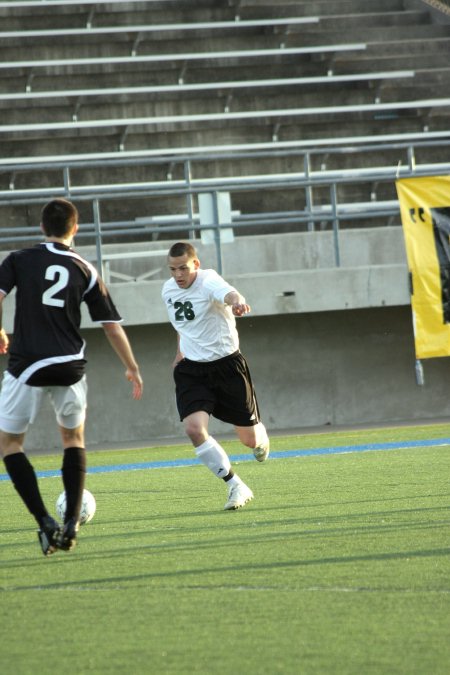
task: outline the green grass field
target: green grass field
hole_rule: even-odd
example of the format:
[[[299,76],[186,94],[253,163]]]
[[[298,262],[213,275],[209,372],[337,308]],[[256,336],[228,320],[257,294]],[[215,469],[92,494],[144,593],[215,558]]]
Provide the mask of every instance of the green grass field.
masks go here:
[[[45,558],[40,552],[33,520],[22,505],[9,481],[0,481],[0,612],[1,622],[0,673],[18,675],[106,673],[149,674],[320,674],[447,675],[450,671],[450,446],[429,447],[403,449],[268,460],[265,464],[242,462],[234,468],[255,492],[255,500],[238,512],[223,512],[227,489],[202,466],[88,474],[87,486],[98,499],[95,519],[81,529],[77,549]],[[338,446],[450,437],[450,425],[362,430],[273,438],[272,450]],[[191,457],[193,452],[187,445],[89,454],[90,466]],[[52,506],[61,490],[60,478],[41,478],[40,485],[48,504]],[[61,456],[31,456],[36,470],[59,468]],[[243,453],[238,443],[223,442],[230,455]]]

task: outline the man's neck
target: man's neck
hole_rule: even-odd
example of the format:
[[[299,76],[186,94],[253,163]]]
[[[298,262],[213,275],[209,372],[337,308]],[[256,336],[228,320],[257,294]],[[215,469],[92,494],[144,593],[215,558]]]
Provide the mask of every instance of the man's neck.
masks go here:
[[[46,237],[45,239],[45,243],[57,243],[62,244],[69,247],[72,245],[73,238],[71,237],[66,238],[50,237]]]

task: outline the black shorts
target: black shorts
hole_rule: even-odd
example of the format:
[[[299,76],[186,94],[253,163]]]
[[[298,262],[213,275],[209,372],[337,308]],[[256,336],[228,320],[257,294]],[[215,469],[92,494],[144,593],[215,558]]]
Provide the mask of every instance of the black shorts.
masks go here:
[[[247,362],[240,352],[236,352],[226,357],[212,362],[197,362],[186,359],[181,360],[174,369],[177,407],[181,420],[195,412],[204,411],[222,421],[237,426],[254,426],[260,421],[258,405]]]

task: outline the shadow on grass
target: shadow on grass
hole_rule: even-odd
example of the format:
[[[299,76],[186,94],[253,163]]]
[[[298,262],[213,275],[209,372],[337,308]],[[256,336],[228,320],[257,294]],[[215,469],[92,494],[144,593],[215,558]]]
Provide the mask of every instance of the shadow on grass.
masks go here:
[[[270,519],[260,518],[264,510],[253,510],[249,506],[245,511],[227,512],[208,511],[173,514],[149,515],[127,519],[102,520],[98,525],[87,525],[80,530],[79,541],[83,546],[85,533],[87,542],[94,533],[96,541],[144,538],[181,537],[182,540],[161,542],[133,548],[134,552],[170,550],[180,552],[195,549],[216,549],[221,547],[242,546],[243,542],[238,530],[245,534],[245,545],[257,546],[279,541],[287,541],[300,537],[305,540],[314,537],[327,539],[351,535],[370,536],[395,532],[402,533],[426,529],[427,531],[450,524],[450,517],[443,520],[411,520],[412,515],[448,514],[448,506],[440,506],[329,515],[300,516],[296,518]],[[93,559],[107,556],[118,557],[130,554],[130,547],[90,552]],[[227,519],[233,536],[208,537],[207,541],[198,540],[201,534],[216,533],[223,525],[223,518]],[[15,550],[30,545],[31,539],[0,544],[0,553]],[[2,569],[19,565],[32,566],[37,563],[27,558],[2,560]],[[14,534],[34,533],[36,528],[12,529],[1,528],[0,535]],[[97,526],[123,528],[123,532],[100,534]],[[186,525],[187,519],[212,518],[208,524]],[[290,506],[274,507],[271,511],[298,508],[298,504]],[[137,524],[148,526],[137,531]],[[394,520],[398,516],[404,517],[404,521]],[[166,521],[171,523],[171,527],[163,527]],[[175,524],[181,520],[182,524]],[[270,529],[277,528],[277,532]]]
[[[257,563],[253,561],[245,564],[216,567],[200,567],[182,570],[154,572],[150,572],[145,574],[127,575],[106,578],[102,577],[73,581],[67,581],[35,585],[17,585],[6,589],[0,587],[0,592],[12,592],[34,590],[61,590],[75,588],[102,586],[106,587],[111,584],[127,583],[152,579],[187,578],[192,576],[201,578],[209,574],[230,574],[230,572],[246,572],[283,570],[309,567],[311,566],[352,564],[360,562],[378,562],[408,560],[419,558],[430,558],[445,557],[450,555],[450,547],[430,550],[412,550],[408,551],[336,557],[336,556],[313,559],[287,561],[283,562]]]

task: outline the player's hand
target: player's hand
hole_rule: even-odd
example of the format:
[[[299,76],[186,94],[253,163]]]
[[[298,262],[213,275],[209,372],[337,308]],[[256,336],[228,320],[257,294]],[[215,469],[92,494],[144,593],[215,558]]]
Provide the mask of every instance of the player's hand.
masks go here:
[[[4,329],[0,329],[0,354],[5,354],[8,352],[9,342],[9,338]]]
[[[141,399],[143,392],[143,381],[141,376],[139,370],[134,370],[128,369],[126,372],[126,377],[128,381],[132,382],[133,386],[132,393],[133,399],[137,400]]]
[[[244,303],[233,303],[231,306],[233,315],[238,317],[248,313],[251,311],[251,307],[248,304]]]

